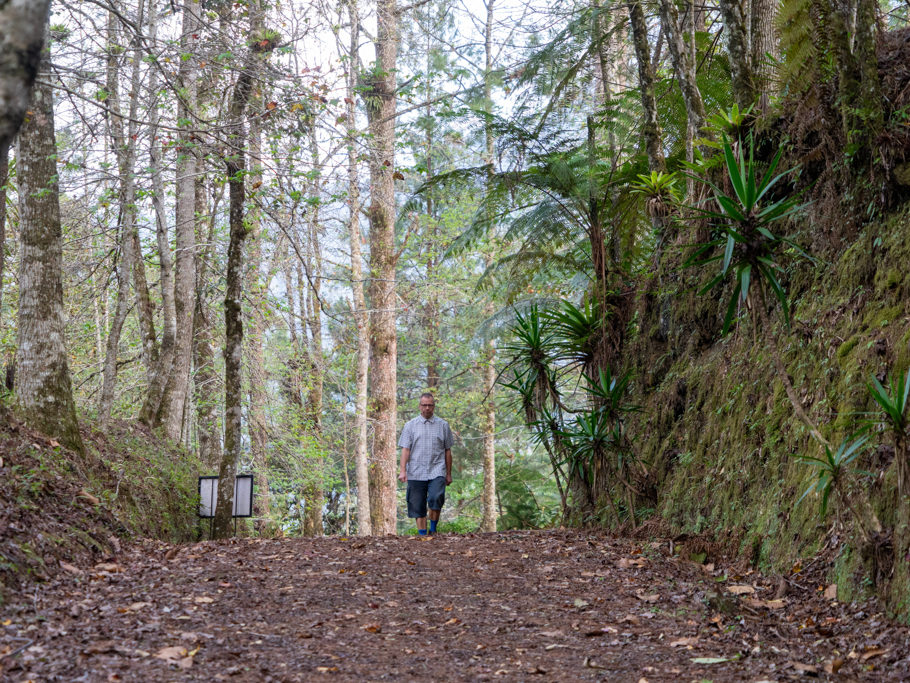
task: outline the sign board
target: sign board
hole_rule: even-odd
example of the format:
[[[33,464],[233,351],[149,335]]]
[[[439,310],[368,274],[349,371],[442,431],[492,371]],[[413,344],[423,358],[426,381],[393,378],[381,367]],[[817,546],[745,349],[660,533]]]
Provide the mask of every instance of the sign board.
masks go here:
[[[235,476],[233,499],[232,517],[253,517],[253,475],[249,474]],[[202,518],[213,518],[215,513],[219,478],[215,476],[199,476],[199,493],[200,503],[198,516]]]

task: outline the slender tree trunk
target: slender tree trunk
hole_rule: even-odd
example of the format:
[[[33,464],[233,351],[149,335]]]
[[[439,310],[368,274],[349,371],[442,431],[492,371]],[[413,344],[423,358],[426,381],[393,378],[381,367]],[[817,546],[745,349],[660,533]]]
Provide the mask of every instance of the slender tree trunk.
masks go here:
[[[160,122],[158,103],[154,101],[149,110],[149,158],[153,193],[152,201],[156,219],[156,236],[159,260],[159,277],[162,305],[162,338],[157,360],[150,378],[148,392],[140,412],[140,420],[148,424],[154,423],[166,381],[173,367],[176,339],[176,312],[174,298],[174,276],[165,199],[165,189],[161,168],[161,145],[157,138]],[[152,0],[149,9],[149,43],[155,44],[157,37],[157,2]],[[158,90],[158,71],[151,68],[149,76],[149,89],[154,98]]]
[[[5,269],[5,257],[6,223],[7,212],[6,205],[7,195],[6,186],[8,178],[8,149],[4,149],[0,148],[0,336],[2,336],[3,324],[2,313],[3,288]]]
[[[224,306],[225,310],[226,342],[224,358],[225,366],[225,444],[219,472],[219,485],[213,531],[214,538],[225,538],[231,534],[231,500],[237,464],[241,455],[242,377],[241,373],[243,341],[242,300],[243,290],[243,251],[248,229],[244,220],[246,156],[244,148],[246,137],[243,120],[252,87],[253,78],[251,60],[247,60],[234,87],[226,133],[232,145],[225,160],[229,189],[229,215],[230,233]]]
[[[213,531],[214,538],[224,538],[230,535],[231,501],[237,465],[241,452],[243,323],[242,314],[244,245],[248,232],[244,214],[247,134],[243,122],[251,95],[254,79],[259,72],[259,54],[270,52],[275,44],[258,31],[252,32],[249,51],[234,85],[225,133],[225,138],[231,146],[225,158],[229,190],[229,220],[230,232],[224,305],[226,341],[224,357],[225,367],[225,444],[219,471],[219,485]],[[251,24],[256,26],[256,16],[251,16]],[[253,13],[258,13],[260,6],[256,3]]]
[[[357,501],[358,535],[372,535],[367,432],[367,399],[370,343],[369,320],[364,291],[363,265],[361,248],[359,166],[357,150],[356,112],[354,102],[357,79],[357,54],[360,36],[357,0],[347,0],[351,27],[346,92],[347,147],[348,173],[348,227],[351,256],[353,314],[356,328],[357,346],[355,380],[354,454]]]
[[[192,358],[192,336],[195,305],[195,247],[195,183],[198,167],[198,153],[194,118],[197,108],[197,76],[198,66],[195,51],[200,39],[200,3],[196,0],[184,0],[181,38],[181,53],[187,57],[181,60],[177,80],[181,95],[178,101],[178,120],[181,128],[176,169],[175,272],[175,291],[174,295],[176,330],[173,364],[167,376],[154,422],[163,426],[168,439],[179,441],[182,435],[184,404],[187,398]],[[164,378],[156,378],[157,383]]]
[[[662,136],[659,122],[655,88],[654,70],[651,61],[646,22],[640,0],[629,0],[627,4],[630,20],[630,26],[635,54],[638,64],[639,86],[644,116],[642,134],[649,163],[649,169],[653,171],[666,171],[666,164],[662,146]]]
[[[483,365],[484,416],[483,435],[483,487],[482,502],[483,516],[480,530],[487,532],[497,531],[497,519],[498,515],[495,458],[495,436],[496,416],[494,395],[496,378],[495,362],[496,356],[495,340],[491,338],[485,342]],[[484,91],[484,105],[488,114],[492,114],[493,40],[494,8],[495,0],[486,1]],[[491,182],[494,171],[495,141],[490,119],[487,119],[485,126],[485,162],[487,166],[487,182]],[[495,236],[491,220],[488,235],[488,250],[485,256],[485,264],[488,271],[492,264]],[[485,317],[491,318],[495,309],[492,301],[488,301],[484,307]],[[604,73],[605,102],[609,102],[609,84]]]
[[[311,373],[305,411],[307,427],[321,457],[311,459],[314,465],[312,476],[304,491],[305,501],[304,535],[309,536],[323,535],[324,531],[323,516],[325,472],[326,463],[322,455],[322,416],[325,366],[323,348],[321,313],[321,275],[322,271],[320,237],[320,218],[319,205],[315,204],[310,208],[307,225],[308,234],[307,267],[309,275],[309,310],[306,315],[310,343],[308,351],[309,363]],[[318,151],[314,122],[310,130],[310,149],[314,179],[310,191],[311,196],[319,197],[322,169]]]
[[[198,254],[197,274],[200,284],[197,288],[197,295],[194,310],[193,354],[196,416],[200,460],[212,471],[219,467],[222,456],[219,414],[221,382],[215,368],[214,339],[211,310],[205,294],[205,285],[214,246],[215,214],[218,202],[216,198],[209,223],[208,235],[201,233],[200,237],[206,245]],[[205,216],[207,210],[204,179],[200,178],[197,182],[196,196],[197,216]]]
[[[688,123],[698,135],[704,127],[706,115],[703,100],[695,78],[696,68],[693,59],[693,54],[686,44],[684,37],[684,28],[685,22],[681,21],[675,0],[659,0],[660,15],[666,37],[675,76],[683,98],[687,113]]]
[[[248,232],[249,258],[246,271],[246,287],[251,305],[249,317],[250,334],[246,337],[247,353],[249,365],[249,434],[257,491],[255,516],[258,530],[262,531],[270,514],[270,502],[267,445],[268,437],[265,411],[267,398],[265,388],[266,378],[263,341],[266,329],[265,320],[266,299],[265,292],[268,280],[263,281],[261,273],[262,247],[262,230],[259,210],[254,201],[247,218]],[[249,128],[250,150],[250,165],[249,180],[254,193],[259,191],[263,183],[262,166],[262,119],[255,115],[250,118]],[[263,83],[258,78],[251,94],[250,109],[257,113],[264,110],[265,95],[262,91]],[[258,1],[251,4],[250,22],[253,33],[261,33],[263,26],[263,17]]]
[[[112,10],[108,15],[107,100],[110,111],[108,118],[109,134],[117,162],[119,179],[119,204],[120,262],[118,272],[118,288],[116,310],[108,335],[99,412],[102,425],[110,419],[116,384],[117,364],[122,329],[129,310],[130,284],[138,257],[136,250],[138,240],[135,234],[137,209],[136,200],[135,171],[139,80],[141,62],[137,50],[133,57],[133,67],[130,82],[130,101],[127,115],[129,122],[125,127],[120,92],[120,56],[126,50],[119,44],[118,17]],[[140,1],[137,18],[140,26],[143,22],[144,3]]]
[[[17,155],[20,211],[19,317],[18,321],[16,398],[19,414],[27,424],[46,433],[81,455],[84,451],[72,394],[65,340],[65,317],[62,280],[62,244],[52,91],[48,85],[38,84],[33,91],[29,116],[19,132]],[[49,61],[45,53],[42,71],[48,72]]]
[[[370,498],[373,534],[396,534],[397,512],[397,481],[396,477],[397,357],[395,280],[397,259],[394,228],[396,215],[394,179],[394,142],[396,118],[396,64],[399,41],[399,18],[395,0],[377,0],[376,66],[362,89],[371,137],[370,163],[371,201],[368,213],[370,222],[370,303],[372,311],[370,330],[370,386],[372,391],[370,410],[374,426],[373,455]]]

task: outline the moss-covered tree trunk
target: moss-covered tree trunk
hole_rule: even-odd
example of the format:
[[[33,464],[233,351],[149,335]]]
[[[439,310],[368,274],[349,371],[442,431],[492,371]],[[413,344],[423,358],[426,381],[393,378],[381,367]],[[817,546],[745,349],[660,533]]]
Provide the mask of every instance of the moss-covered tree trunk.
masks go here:
[[[654,70],[652,66],[646,21],[640,0],[630,0],[627,4],[630,20],[630,27],[634,50],[638,66],[640,95],[642,103],[644,120],[641,129],[643,139],[649,162],[649,169],[653,171],[666,171],[666,165],[662,143],[662,136],[659,122],[655,86]]]
[[[50,5],[50,0],[6,0],[0,4],[0,158],[5,158],[28,109],[31,90],[38,70],[44,43]]]
[[[65,341],[65,317],[62,280],[62,237],[52,90],[48,84],[38,84],[33,91],[30,114],[19,132],[17,157],[20,209],[19,317],[18,322],[16,399],[20,415],[30,426],[46,433],[80,454],[84,453],[72,393]],[[42,71],[49,72],[49,59],[42,59]]]

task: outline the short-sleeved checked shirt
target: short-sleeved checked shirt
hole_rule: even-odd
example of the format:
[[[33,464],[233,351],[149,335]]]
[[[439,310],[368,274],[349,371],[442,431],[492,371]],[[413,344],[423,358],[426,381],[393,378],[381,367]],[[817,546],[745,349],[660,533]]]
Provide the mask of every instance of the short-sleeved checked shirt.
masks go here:
[[[429,480],[446,475],[445,460],[445,451],[451,448],[454,440],[448,423],[441,418],[435,416],[428,420],[420,415],[407,422],[403,429],[399,441],[399,447],[411,449],[407,467],[407,478],[415,480]]]

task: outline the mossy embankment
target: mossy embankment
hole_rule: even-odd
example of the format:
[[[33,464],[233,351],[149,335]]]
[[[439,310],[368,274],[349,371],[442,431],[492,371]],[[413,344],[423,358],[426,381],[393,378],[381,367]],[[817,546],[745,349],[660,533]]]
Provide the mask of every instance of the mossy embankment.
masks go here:
[[[881,379],[910,368],[910,208],[906,204],[883,221],[867,224],[852,244],[825,260],[795,262],[787,275],[793,325],[788,329],[777,314],[771,331],[755,327],[747,310],[734,333],[722,339],[719,332],[724,303],[695,295],[695,276],[675,270],[673,284],[641,310],[637,332],[625,354],[637,377],[635,401],[645,408],[632,425],[639,454],[649,463],[656,488],[656,514],[677,534],[702,534],[765,569],[786,571],[799,559],[827,550],[834,563],[832,570],[842,600],[873,590],[884,596],[891,607],[901,612],[900,597],[909,587],[890,585],[886,567],[876,570],[854,545],[845,514],[833,502],[826,517],[820,515],[820,500],[812,495],[798,503],[815,473],[792,457],[798,453],[820,457],[822,449],[796,415],[773,366],[770,343],[776,342],[803,407],[825,437],[835,446],[876,409],[866,386],[873,374]],[[883,527],[895,525],[893,452],[886,437],[873,430],[870,447],[856,465],[874,476],[855,478],[857,495],[868,495]]]
[[[162,443],[154,434],[137,424],[116,421],[104,429],[83,421],[82,436],[87,448],[84,459],[64,449],[57,441],[25,426],[11,413],[0,406],[0,604],[35,581],[41,581],[60,571],[76,572],[118,552],[122,541],[134,537],[158,538],[176,542],[194,539],[198,468],[191,455]]]

